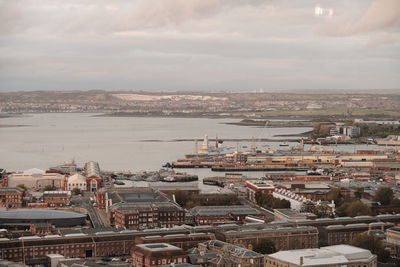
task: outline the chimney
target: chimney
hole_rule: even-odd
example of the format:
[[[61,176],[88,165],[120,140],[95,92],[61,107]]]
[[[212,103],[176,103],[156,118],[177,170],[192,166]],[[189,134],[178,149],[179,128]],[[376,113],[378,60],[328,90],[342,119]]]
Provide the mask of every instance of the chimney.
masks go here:
[[[304,262],[303,256],[301,256],[300,259],[300,266],[303,266]]]

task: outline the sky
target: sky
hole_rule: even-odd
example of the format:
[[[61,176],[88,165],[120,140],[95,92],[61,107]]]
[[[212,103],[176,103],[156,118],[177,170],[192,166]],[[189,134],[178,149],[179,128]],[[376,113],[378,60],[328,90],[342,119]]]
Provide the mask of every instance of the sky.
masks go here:
[[[191,90],[218,91],[222,90],[243,91],[261,90],[268,91],[314,89],[319,90],[337,89],[346,90],[373,89],[400,89],[400,0],[173,0],[0,0],[0,91],[63,90],[137,90],[168,91]]]

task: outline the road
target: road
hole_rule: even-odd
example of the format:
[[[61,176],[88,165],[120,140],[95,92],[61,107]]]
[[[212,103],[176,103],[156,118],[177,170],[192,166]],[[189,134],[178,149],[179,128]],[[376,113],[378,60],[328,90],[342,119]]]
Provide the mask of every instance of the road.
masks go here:
[[[80,207],[86,209],[87,211],[93,226],[93,228],[102,228],[103,226],[102,221],[99,219],[97,214],[90,200],[90,196],[85,194],[86,195],[80,196],[73,196],[71,200],[71,204],[75,205],[78,207]]]

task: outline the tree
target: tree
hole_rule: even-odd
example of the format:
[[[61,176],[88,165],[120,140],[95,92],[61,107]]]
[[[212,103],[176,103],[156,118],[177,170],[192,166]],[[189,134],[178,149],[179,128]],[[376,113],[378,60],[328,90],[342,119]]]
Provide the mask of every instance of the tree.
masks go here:
[[[335,205],[339,206],[342,202],[343,201],[343,197],[341,193],[340,188],[334,187],[336,188],[332,188],[328,194],[328,200],[332,201],[332,199],[335,203]]]
[[[381,205],[389,205],[391,202],[393,198],[393,191],[390,187],[386,187],[382,186],[380,187],[379,187],[375,194],[375,201],[377,201],[381,203]]]
[[[185,206],[185,205],[188,200],[188,196],[187,192],[181,190],[177,190],[174,192],[175,198],[176,203],[177,203],[181,206]]]
[[[381,240],[369,235],[365,233],[356,236],[350,243],[350,245],[370,250],[371,252],[372,253],[377,255],[378,257],[378,261],[382,262],[386,262],[389,258],[390,257],[390,253],[386,250],[385,250]]]
[[[353,217],[363,215],[371,215],[371,211],[368,205],[365,204],[358,200],[355,200],[351,202],[346,202],[341,205],[337,210],[337,214],[340,216],[348,216]]]
[[[307,201],[303,203],[300,211],[303,212],[309,212],[314,214],[319,218],[325,218],[333,216],[333,213],[331,207],[327,206],[329,205],[323,204],[316,205],[311,201]]]
[[[273,195],[268,193],[257,192],[255,195],[256,202],[259,206],[272,209],[283,208],[290,208],[290,202],[286,200],[273,197]]]
[[[391,202],[391,205],[396,207],[400,207],[400,199],[396,198],[393,198]]]
[[[75,187],[76,188],[74,188],[71,190],[72,194],[76,195],[81,194],[81,190],[80,189]]]
[[[325,204],[316,205],[313,213],[319,218],[324,218],[333,217],[334,215],[331,207]]]
[[[263,254],[269,254],[274,253],[277,251],[275,245],[273,241],[269,239],[263,239],[259,241],[259,243],[254,246],[253,249],[255,252]]]
[[[56,189],[56,187],[52,185],[47,185],[42,189],[45,191],[52,191]]]
[[[305,212],[314,213],[316,207],[314,203],[311,201],[307,201],[303,203],[300,210],[301,212]]]

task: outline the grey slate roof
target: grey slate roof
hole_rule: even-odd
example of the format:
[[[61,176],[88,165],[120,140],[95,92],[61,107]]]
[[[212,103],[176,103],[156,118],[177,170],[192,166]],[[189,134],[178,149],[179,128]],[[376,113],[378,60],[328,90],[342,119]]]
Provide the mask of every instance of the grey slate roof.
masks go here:
[[[58,219],[81,218],[86,218],[86,215],[78,213],[55,210],[28,209],[17,209],[19,210],[0,211],[0,219],[41,219],[45,220]]]

